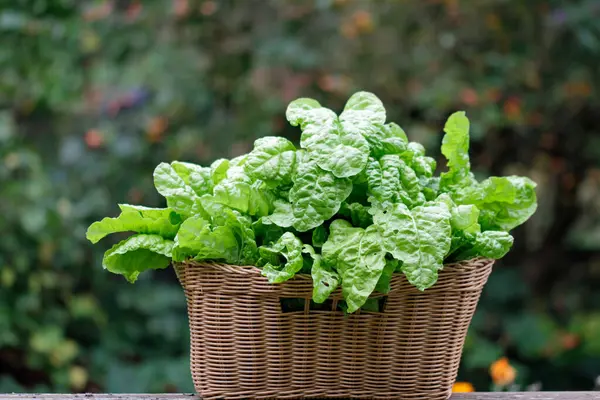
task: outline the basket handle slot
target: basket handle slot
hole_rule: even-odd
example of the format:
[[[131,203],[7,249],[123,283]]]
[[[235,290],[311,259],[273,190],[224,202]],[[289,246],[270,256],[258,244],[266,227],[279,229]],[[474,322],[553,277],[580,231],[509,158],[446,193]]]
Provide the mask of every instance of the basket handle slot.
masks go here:
[[[312,311],[317,311],[321,312],[325,311],[336,312],[345,312],[346,308],[345,302],[336,298],[330,298],[320,304],[315,303],[311,298],[293,298],[281,297],[280,299],[281,313],[302,312],[307,315]],[[355,313],[380,313],[384,312],[387,301],[387,296],[379,296],[381,297],[370,298],[368,302],[360,309]]]

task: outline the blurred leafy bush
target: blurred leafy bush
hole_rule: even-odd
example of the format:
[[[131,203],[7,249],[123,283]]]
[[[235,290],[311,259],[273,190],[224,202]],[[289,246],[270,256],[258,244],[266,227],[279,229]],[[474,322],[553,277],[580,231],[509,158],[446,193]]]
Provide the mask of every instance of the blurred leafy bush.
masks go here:
[[[291,99],[305,95],[339,107],[351,92],[361,89],[375,92],[390,108],[389,119],[401,121],[412,139],[433,145],[439,143],[443,121],[455,109],[466,109],[472,124],[474,166],[480,173],[529,175],[539,183],[540,208],[534,219],[516,233],[516,247],[495,270],[484,293],[467,341],[460,377],[482,390],[490,389],[489,365],[506,355],[517,369],[517,385],[541,384],[542,389],[589,389],[600,372],[600,295],[596,289],[600,282],[600,122],[597,111],[599,105],[600,7],[597,1],[535,0],[428,1],[298,0],[181,0],[150,2],[130,0],[0,0],[0,232],[0,391],[94,391],[139,392],[192,390],[187,363],[188,343],[184,298],[172,271],[159,271],[132,286],[100,269],[101,251],[83,242],[86,225],[106,214],[117,214],[116,201],[162,205],[152,187],[151,171],[158,162],[175,159],[207,163],[220,156],[234,156],[248,151],[255,138],[276,133],[297,141],[297,131],[285,125],[284,108]]]

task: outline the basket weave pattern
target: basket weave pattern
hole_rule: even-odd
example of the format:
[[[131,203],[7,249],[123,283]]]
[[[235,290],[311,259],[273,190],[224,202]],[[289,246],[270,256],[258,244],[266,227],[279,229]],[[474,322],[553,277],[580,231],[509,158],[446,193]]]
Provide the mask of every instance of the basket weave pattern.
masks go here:
[[[297,275],[294,279],[279,285],[269,284],[257,268],[209,263],[186,263],[174,265],[186,294],[191,334],[191,370],[196,391],[205,399],[214,398],[345,398],[396,399],[447,399],[456,376],[466,333],[483,287],[491,271],[493,260],[478,259],[445,266],[436,285],[422,293],[410,285],[402,274],[394,275],[383,312],[360,312],[346,316],[340,311],[310,311],[308,300],[303,311],[283,312],[280,299],[285,298],[312,299],[312,281],[309,275]],[[342,298],[339,288],[332,294],[333,310]],[[373,297],[384,295],[375,293]]]

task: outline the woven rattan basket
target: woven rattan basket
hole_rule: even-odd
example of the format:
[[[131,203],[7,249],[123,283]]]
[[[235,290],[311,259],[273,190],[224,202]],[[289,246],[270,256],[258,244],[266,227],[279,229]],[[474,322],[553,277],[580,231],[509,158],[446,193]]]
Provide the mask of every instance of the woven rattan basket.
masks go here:
[[[309,275],[299,275],[284,284],[270,285],[257,268],[214,264],[179,264],[175,266],[186,295],[191,333],[191,371],[196,391],[204,398],[250,399],[257,398],[347,398],[396,399],[448,399],[457,372],[465,337],[482,289],[490,273],[493,261],[484,258],[444,266],[434,287],[421,292],[408,283],[402,274],[394,275],[389,295],[373,294],[385,298],[382,312],[361,312],[347,316],[339,311],[316,311],[309,308],[313,282]],[[281,299],[307,299],[303,311],[283,312]],[[331,297],[333,310],[342,298],[339,289]]]

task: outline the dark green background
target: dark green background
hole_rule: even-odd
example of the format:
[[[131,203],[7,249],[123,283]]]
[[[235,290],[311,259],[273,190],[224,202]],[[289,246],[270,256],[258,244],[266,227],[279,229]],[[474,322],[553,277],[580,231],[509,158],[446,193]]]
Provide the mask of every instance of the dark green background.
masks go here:
[[[135,286],[102,270],[100,260],[111,239],[93,247],[83,237],[90,222],[118,212],[117,202],[162,206],[151,182],[154,165],[175,159],[207,164],[218,157],[232,157],[248,151],[256,137],[277,134],[298,140],[298,129],[288,126],[283,115],[288,101],[307,95],[338,111],[355,90],[373,91],[386,103],[389,119],[399,123],[414,141],[420,141],[438,158],[444,118],[457,109],[465,109],[472,122],[472,162],[477,174],[525,174],[538,182],[539,212],[515,233],[516,244],[511,254],[498,263],[480,302],[466,345],[459,379],[473,382],[477,390],[490,390],[489,364],[505,355],[518,370],[518,388],[541,384],[542,390],[591,389],[600,373],[600,125],[598,90],[600,82],[600,5],[599,1],[485,0],[296,0],[144,1],[0,0],[0,391],[94,391],[125,392],[192,391],[188,367],[188,335],[183,294],[171,269],[145,274]]]

